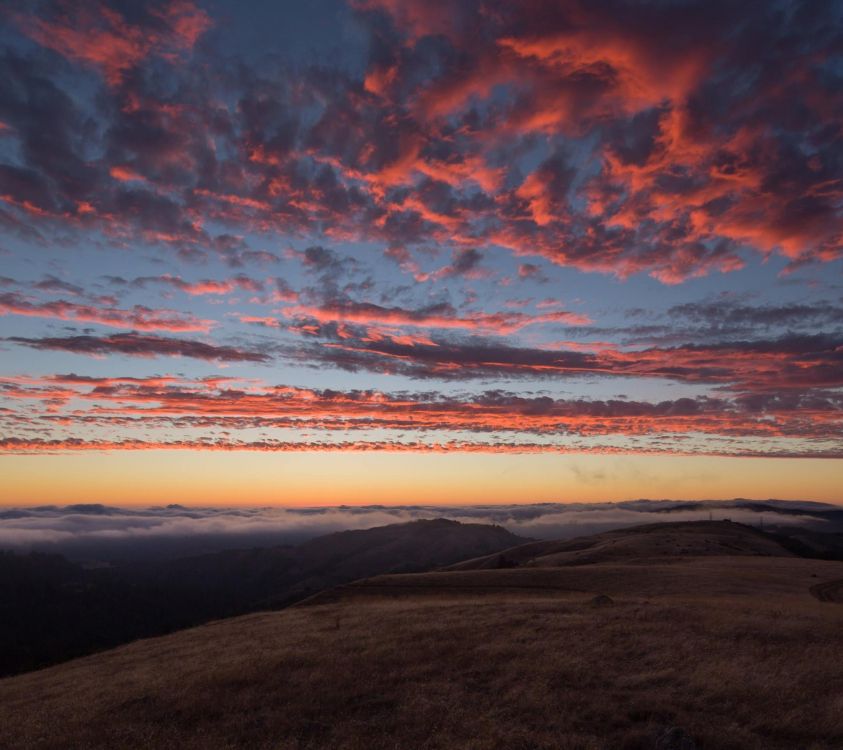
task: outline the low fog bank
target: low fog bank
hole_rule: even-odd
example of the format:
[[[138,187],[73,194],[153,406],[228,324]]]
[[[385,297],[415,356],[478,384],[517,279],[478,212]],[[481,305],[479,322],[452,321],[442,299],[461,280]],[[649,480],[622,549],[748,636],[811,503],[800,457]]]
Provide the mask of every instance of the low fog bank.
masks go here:
[[[305,508],[262,507],[258,508],[161,506],[129,508],[105,506],[99,504],[10,508],[0,509],[0,549],[61,553],[72,559],[113,561],[187,556],[226,549],[294,544],[335,531],[367,528],[422,519],[442,517],[464,522],[498,524],[518,535],[541,539],[564,539],[628,526],[654,522],[723,519],[771,528],[800,526],[817,531],[843,531],[843,507],[820,503],[789,501],[754,501],[737,499],[726,501],[696,501],[642,500],[614,503],[552,503],[519,505],[457,506],[348,506]]]

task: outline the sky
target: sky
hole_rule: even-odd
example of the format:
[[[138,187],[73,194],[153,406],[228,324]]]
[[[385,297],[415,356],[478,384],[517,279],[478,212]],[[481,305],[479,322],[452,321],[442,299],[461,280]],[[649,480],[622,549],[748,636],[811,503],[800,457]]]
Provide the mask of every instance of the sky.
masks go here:
[[[0,2],[0,465],[0,503],[18,506],[57,503],[339,504],[593,502],[648,497],[696,499],[738,497],[843,501],[843,3],[707,0],[522,0],[315,0],[307,3],[216,0]]]

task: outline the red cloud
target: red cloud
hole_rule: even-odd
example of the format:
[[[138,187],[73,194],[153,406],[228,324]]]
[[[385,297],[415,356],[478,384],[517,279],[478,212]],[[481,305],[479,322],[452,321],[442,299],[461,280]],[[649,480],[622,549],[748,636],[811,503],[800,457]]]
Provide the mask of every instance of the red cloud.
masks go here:
[[[170,310],[155,310],[139,304],[130,309],[102,308],[69,302],[62,300],[39,303],[32,302],[17,293],[0,294],[0,315],[18,315],[84,321],[115,327],[130,327],[138,330],[184,332],[209,331],[213,324],[211,321],[199,319],[192,315],[180,313]]]
[[[257,293],[263,291],[263,285],[260,281],[241,275],[222,280],[213,280],[207,279],[194,282],[188,282],[170,273],[155,277],[142,277],[135,279],[134,284],[138,286],[145,286],[151,283],[158,283],[171,286],[185,293],[193,296],[210,295],[221,295],[228,294],[238,289]]]
[[[135,181],[145,181],[145,178],[140,174],[129,167],[122,165],[113,165],[109,171],[110,175],[115,179],[122,182]]]
[[[655,403],[625,400],[554,399],[544,396],[526,397],[500,391],[488,391],[475,396],[445,397],[430,393],[388,393],[376,391],[339,391],[263,385],[227,379],[191,380],[169,377],[131,378],[84,378],[73,374],[42,378],[15,377],[0,380],[0,396],[44,404],[43,412],[29,406],[19,419],[25,422],[83,429],[122,427],[157,430],[180,429],[225,430],[287,429],[323,432],[327,441],[337,431],[421,431],[447,437],[451,432],[504,433],[515,451],[521,438],[540,436],[584,440],[608,436],[651,441],[667,435],[683,441],[677,451],[695,455],[709,451],[711,438],[741,441],[743,451],[755,440],[816,441],[820,444],[837,441],[843,421],[843,401],[836,395],[774,393],[730,398],[683,398]],[[801,452],[800,444],[784,442],[778,447],[785,451]],[[649,444],[628,444],[624,450],[646,452]],[[71,403],[89,402],[87,409],[62,408]],[[560,450],[559,442],[550,442],[544,450]],[[591,443],[567,443],[588,450]]]
[[[463,329],[505,335],[513,333],[529,326],[553,323],[575,326],[589,325],[592,321],[586,315],[565,311],[557,311],[532,315],[514,312],[459,314],[449,306],[436,305],[426,309],[412,310],[395,307],[385,307],[369,303],[345,301],[315,306],[299,305],[282,308],[280,312],[288,318],[308,318],[323,322],[338,322],[447,329]]]
[[[211,25],[210,17],[188,0],[175,0],[158,8],[149,9],[151,20],[158,20],[164,28],[153,25],[133,25],[120,13],[104,3],[70,6],[64,9],[64,13],[49,19],[17,14],[17,19],[22,29],[35,41],[71,59],[83,61],[100,69],[109,85],[115,86],[121,83],[125,73],[151,54],[169,56],[181,50],[192,48],[196,41]]]
[[[280,452],[350,452],[455,453],[525,454],[548,453],[561,454],[584,453],[624,455],[630,454],[661,455],[703,455],[728,457],[841,459],[843,452],[838,449],[811,449],[795,451],[731,448],[727,447],[692,453],[664,448],[627,448],[610,445],[590,446],[571,446],[541,443],[506,443],[455,441],[432,442],[384,441],[293,441],[267,440],[243,441],[218,439],[157,441],[136,439],[113,440],[1,438],[0,453],[11,454],[37,454],[88,451],[123,451],[166,450]]]
[[[15,16],[34,39],[74,60],[101,67],[113,89],[100,151],[105,154],[98,178],[87,154],[68,146],[61,158],[28,152],[28,164],[2,170],[0,196],[21,221],[41,228],[60,223],[102,228],[117,239],[141,237],[199,255],[215,244],[204,224],[214,219],[246,232],[319,235],[336,240],[382,242],[393,250],[440,245],[458,253],[500,245],[520,256],[542,256],[559,265],[625,276],[645,272],[666,283],[742,267],[747,246],[763,256],[777,252],[795,263],[835,260],[843,251],[842,186],[838,175],[839,123],[843,101],[834,87],[835,14],[826,7],[811,21],[787,18],[772,6],[692,2],[665,5],[541,0],[532,3],[373,1],[355,3],[380,42],[369,69],[358,81],[335,69],[291,71],[284,85],[267,91],[257,71],[242,70],[236,109],[222,105],[213,81],[227,80],[222,71],[173,73],[175,95],[128,83],[126,73],[148,58],[190,48],[210,21],[190,2],[153,3],[126,17],[103,3],[42,18]],[[43,112],[38,123],[27,119],[24,106],[3,116],[11,133],[48,132],[50,143],[88,143],[81,125],[92,113]],[[9,67],[10,90],[36,86],[21,67]],[[433,281],[449,275],[449,267],[427,276],[404,258],[405,269]],[[524,154],[553,153],[565,142],[569,149],[538,164]]]

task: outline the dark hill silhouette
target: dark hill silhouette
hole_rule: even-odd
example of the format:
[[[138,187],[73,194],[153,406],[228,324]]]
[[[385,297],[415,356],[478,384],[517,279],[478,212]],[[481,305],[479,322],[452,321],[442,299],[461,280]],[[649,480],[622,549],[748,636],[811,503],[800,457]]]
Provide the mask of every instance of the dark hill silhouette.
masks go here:
[[[6,675],[51,664],[143,637],[160,635],[215,619],[288,605],[327,587],[378,574],[423,571],[503,549],[526,541],[500,527],[435,519],[329,534],[296,546],[235,550],[173,560],[90,569],[57,555],[0,553],[0,675]]]
[[[161,585],[171,580],[198,591],[223,592],[235,609],[282,606],[339,583],[384,573],[407,573],[434,569],[457,561],[507,548],[526,540],[498,526],[462,523],[445,519],[432,519],[333,533],[315,538],[296,546],[227,551],[173,560],[125,566],[121,569],[124,576],[139,583]]]

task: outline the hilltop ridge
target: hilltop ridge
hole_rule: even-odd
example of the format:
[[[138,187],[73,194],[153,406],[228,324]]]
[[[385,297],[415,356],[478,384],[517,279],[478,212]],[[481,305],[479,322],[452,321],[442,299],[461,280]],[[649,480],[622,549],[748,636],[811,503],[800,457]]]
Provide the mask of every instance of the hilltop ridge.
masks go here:
[[[725,520],[715,521],[691,521],[635,526],[569,540],[533,542],[448,566],[449,570],[491,569],[524,566],[536,567],[577,565],[624,560],[645,560],[689,556],[735,555],[792,556],[793,552],[784,547],[774,536],[750,526]]]

